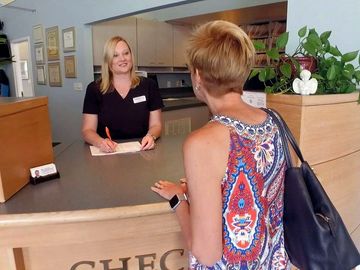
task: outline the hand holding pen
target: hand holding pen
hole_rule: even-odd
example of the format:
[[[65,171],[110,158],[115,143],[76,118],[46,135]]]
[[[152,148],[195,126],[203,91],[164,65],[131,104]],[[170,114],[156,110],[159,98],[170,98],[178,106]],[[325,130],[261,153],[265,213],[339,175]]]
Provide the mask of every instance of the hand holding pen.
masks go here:
[[[106,131],[107,138],[103,139],[100,146],[100,150],[104,152],[114,152],[116,150],[117,144],[117,143],[112,140],[109,129],[108,127],[105,127],[105,133]]]

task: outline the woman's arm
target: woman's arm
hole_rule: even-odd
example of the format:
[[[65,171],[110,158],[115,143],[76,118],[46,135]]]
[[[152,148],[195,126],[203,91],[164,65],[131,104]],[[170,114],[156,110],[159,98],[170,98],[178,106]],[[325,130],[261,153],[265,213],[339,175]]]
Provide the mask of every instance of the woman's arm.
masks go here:
[[[151,111],[150,113],[149,124],[149,128],[148,133],[149,133],[157,138],[158,138],[161,136],[162,124],[162,114],[161,109],[157,109],[159,110]]]
[[[105,139],[99,136],[96,131],[98,122],[98,116],[95,114],[88,114],[84,113],[83,115],[82,132],[83,139],[88,143],[97,147],[100,148],[101,151],[106,152],[111,152],[115,151],[116,147],[117,144],[111,140],[107,138]]]
[[[189,136],[184,145],[184,163],[190,201],[191,252],[201,264],[211,266],[221,259],[223,250],[222,211],[222,198],[221,181],[225,174],[227,165],[229,145],[229,132],[226,127],[213,124],[208,125]]]
[[[146,136],[142,139],[141,146],[142,144],[142,150],[146,150],[151,149],[155,147],[155,140],[160,137],[162,128],[161,115],[162,114],[161,109],[157,109],[159,110],[150,111],[149,124],[149,129]]]
[[[201,264],[211,266],[221,259],[223,249],[222,214],[222,197],[221,182],[226,170],[229,146],[229,132],[227,128],[219,125],[208,124],[208,125],[193,133],[186,139],[183,149],[184,153],[184,163],[187,182],[187,187],[161,180],[155,183],[151,189],[169,201],[175,194],[179,195],[187,191],[189,196],[189,203],[182,201],[175,210],[183,235],[187,244],[188,248]]]
[[[175,183],[163,180],[160,180],[154,184],[154,186],[150,188],[168,201],[176,194],[178,195],[187,194],[187,188],[186,183],[182,182],[183,179],[180,179],[180,184],[175,184]],[[189,203],[185,201],[181,201],[179,205],[176,207],[175,212],[179,223],[181,228],[182,233],[187,245],[187,247],[190,251],[191,245],[191,239],[190,220],[189,207]]]

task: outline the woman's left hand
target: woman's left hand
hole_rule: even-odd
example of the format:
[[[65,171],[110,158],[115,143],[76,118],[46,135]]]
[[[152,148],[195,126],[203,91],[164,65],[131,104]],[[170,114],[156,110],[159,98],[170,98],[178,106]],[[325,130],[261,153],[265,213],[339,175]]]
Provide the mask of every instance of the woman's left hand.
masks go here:
[[[179,184],[175,184],[175,183],[164,180],[160,180],[156,182],[155,182],[154,186],[151,187],[152,190],[157,193],[164,198],[164,199],[169,200],[176,194],[180,194],[185,193],[184,190],[184,188]]]
[[[154,138],[150,135],[148,134],[144,136],[141,142],[141,150],[147,150],[154,149],[156,144],[155,143]]]

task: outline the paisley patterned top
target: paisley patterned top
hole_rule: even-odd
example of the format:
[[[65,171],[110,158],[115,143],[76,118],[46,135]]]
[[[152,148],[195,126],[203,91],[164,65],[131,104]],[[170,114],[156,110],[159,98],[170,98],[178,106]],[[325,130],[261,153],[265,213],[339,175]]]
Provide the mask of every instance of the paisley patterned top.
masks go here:
[[[257,269],[266,270],[273,269],[277,270],[290,269],[290,263],[284,247],[284,238],[282,221],[283,211],[284,174],[286,164],[277,126],[273,124],[272,119],[269,115],[261,125],[249,125],[234,119],[225,116],[215,115],[211,121],[216,121],[230,128],[230,146],[226,173],[222,181],[223,207],[222,213],[223,225],[223,254],[221,260],[211,267],[203,266],[190,252],[189,257],[189,268],[199,270],[219,270],[225,269],[238,270]]]

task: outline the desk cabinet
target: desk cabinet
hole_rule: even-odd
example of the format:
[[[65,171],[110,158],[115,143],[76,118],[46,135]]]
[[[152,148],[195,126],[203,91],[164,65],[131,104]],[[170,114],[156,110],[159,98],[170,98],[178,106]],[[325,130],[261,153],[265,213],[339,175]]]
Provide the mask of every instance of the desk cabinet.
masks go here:
[[[172,25],[162,22],[150,20],[137,19],[137,46],[138,62],[138,66],[148,66],[169,67],[173,66],[173,34]]]
[[[162,136],[171,136],[186,135],[195,130],[203,126],[208,122],[210,118],[210,114],[207,106],[198,106],[194,107],[190,107],[186,108],[167,111],[164,111],[162,116],[163,122]]]
[[[191,30],[189,27],[174,25],[173,28],[173,33],[174,39],[173,37],[174,43],[173,41],[174,49],[174,61],[173,66],[176,67],[186,67],[185,53],[185,49],[187,41],[190,35]]]
[[[4,202],[12,196],[29,182],[30,172],[30,168],[53,162],[53,154],[51,138],[51,132],[48,109],[48,101],[47,97],[38,97],[36,98],[0,98],[0,202]]]

